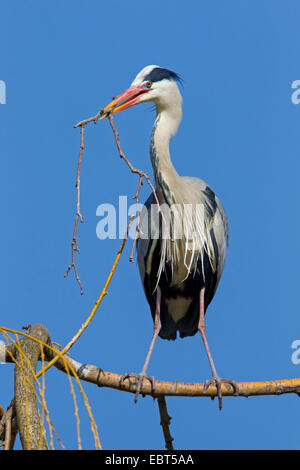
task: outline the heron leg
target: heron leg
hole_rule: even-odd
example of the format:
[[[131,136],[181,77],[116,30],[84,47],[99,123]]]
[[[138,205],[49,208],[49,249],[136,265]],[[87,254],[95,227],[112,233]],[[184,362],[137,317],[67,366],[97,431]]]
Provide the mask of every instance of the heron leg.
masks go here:
[[[150,381],[152,386],[153,393],[155,389],[155,381],[154,377],[147,377],[147,371],[149,363],[157,337],[161,329],[160,311],[161,301],[161,291],[159,287],[157,287],[156,302],[156,308],[154,322],[154,327],[153,334],[147,355],[145,361],[144,365],[140,374],[136,375],[137,374],[127,374],[121,378],[121,384],[128,378],[129,379],[134,376],[138,377],[138,381],[134,401],[137,402],[144,378]]]
[[[218,376],[211,353],[209,347],[205,332],[205,321],[204,317],[205,311],[204,298],[205,288],[203,287],[200,292],[200,313],[199,318],[198,329],[201,335],[203,342],[207,355],[213,376],[211,380],[207,380],[204,385],[203,392],[205,393],[210,385],[215,385],[217,389],[217,394],[219,401],[219,409],[222,410],[222,400],[221,383],[227,383],[231,385],[234,391],[234,395],[238,395],[239,393],[238,385],[234,381],[227,379],[222,379]]]

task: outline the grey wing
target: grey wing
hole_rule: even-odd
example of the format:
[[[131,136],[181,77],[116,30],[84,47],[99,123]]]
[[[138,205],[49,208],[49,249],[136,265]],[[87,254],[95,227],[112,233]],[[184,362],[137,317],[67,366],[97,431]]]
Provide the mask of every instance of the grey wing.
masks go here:
[[[218,286],[223,270],[225,262],[226,252],[226,248],[228,245],[228,224],[226,215],[222,205],[216,197],[217,205],[217,210],[215,214],[212,222],[212,226],[210,230],[211,239],[214,244],[214,239],[216,246],[214,250],[216,253],[216,267],[215,265],[216,273],[216,281],[215,286],[213,290],[212,296],[213,296]]]
[[[202,179],[191,177],[183,177],[182,179],[189,188],[188,200],[202,200],[205,206],[206,218],[208,222],[207,231],[207,237],[211,253],[213,253],[213,266],[215,274],[214,276],[212,290],[211,290],[209,303],[213,297],[216,290],[222,274],[225,262],[226,248],[228,245],[229,234],[227,217],[224,209],[219,199],[211,188]]]

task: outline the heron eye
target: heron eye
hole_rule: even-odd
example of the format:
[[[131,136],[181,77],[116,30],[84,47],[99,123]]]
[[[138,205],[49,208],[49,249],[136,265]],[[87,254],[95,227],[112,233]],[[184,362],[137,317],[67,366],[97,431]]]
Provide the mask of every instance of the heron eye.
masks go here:
[[[151,88],[152,84],[152,82],[151,81],[147,81],[145,85],[147,88]]]

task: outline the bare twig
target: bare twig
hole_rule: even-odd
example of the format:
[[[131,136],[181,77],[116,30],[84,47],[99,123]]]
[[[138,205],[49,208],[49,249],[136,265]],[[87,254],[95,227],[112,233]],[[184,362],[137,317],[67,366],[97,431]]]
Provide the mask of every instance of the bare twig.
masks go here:
[[[128,159],[124,153],[121,147],[119,138],[119,134],[117,130],[113,121],[112,113],[108,113],[108,118],[113,131],[117,147],[119,152],[120,158],[122,158],[126,163],[130,169],[132,173],[137,174],[140,176],[138,188],[137,193],[139,193],[139,190],[141,186],[140,179],[144,177],[150,187],[154,195],[154,197],[159,208],[160,206],[156,191],[152,183],[151,182],[150,178],[145,172],[134,167]]]
[[[158,404],[161,422],[160,423],[162,427],[165,441],[165,446],[167,450],[174,450],[174,448],[172,442],[175,439],[171,436],[169,427],[172,418],[169,415],[167,409],[166,401],[164,396],[162,397],[158,397],[157,402],[158,400]]]
[[[80,127],[81,129],[80,147],[78,161],[77,169],[76,182],[75,186],[77,191],[77,198],[76,215],[75,219],[73,235],[71,244],[72,252],[71,259],[71,263],[68,267],[64,275],[66,277],[71,269],[74,269],[75,276],[80,288],[81,295],[83,294],[83,290],[82,283],[79,277],[78,272],[75,261],[75,252],[80,253],[78,246],[77,237],[78,220],[83,224],[83,217],[81,213],[80,206],[80,172],[81,168],[82,154],[84,147],[84,131],[85,125],[92,121],[96,124],[99,118],[103,114],[103,110],[100,110],[96,115],[92,117],[85,120],[81,121],[74,126],[75,128]]]
[[[98,113],[96,115],[89,118],[81,121],[77,123],[74,127],[74,128],[83,127],[87,124],[91,122],[94,122],[96,125],[98,120],[104,113],[103,109],[100,109]]]
[[[137,221],[135,237],[132,245],[132,249],[131,251],[130,258],[129,258],[131,262],[134,262],[134,251],[138,236],[140,232],[141,234],[140,219],[139,200],[139,195],[140,189],[143,184],[143,176],[141,175],[140,174],[139,181],[136,193],[133,197],[133,199],[136,199],[137,211]]]
[[[132,247],[129,259],[130,262],[134,263],[134,252],[136,244],[139,234],[138,226],[137,225],[136,230],[135,237],[133,241]]]
[[[83,217],[80,210],[80,173],[82,157],[82,153],[84,148],[84,123],[81,126],[81,137],[79,154],[78,161],[77,169],[76,182],[75,186],[77,191],[77,198],[76,215],[75,219],[73,235],[71,244],[72,250],[72,259],[71,263],[68,267],[64,275],[65,278],[71,269],[74,269],[75,276],[80,288],[81,296],[83,293],[83,289],[81,281],[78,274],[77,268],[75,262],[75,252],[80,253],[80,251],[78,247],[77,236],[78,221],[83,222]]]
[[[81,139],[78,162],[76,179],[77,199],[77,207],[74,228],[72,241],[71,245],[72,249],[72,256],[71,263],[68,267],[64,275],[65,278],[71,269],[74,269],[75,276],[80,288],[81,295],[83,293],[83,289],[81,281],[79,277],[75,261],[75,252],[80,253],[80,251],[78,247],[77,236],[78,221],[83,222],[83,217],[80,210],[80,174],[82,154],[84,147],[84,131],[85,125],[91,122],[97,123],[99,119],[104,113],[103,109],[100,109],[96,115],[79,122],[74,126],[76,128],[81,127]],[[132,199],[136,199],[137,207],[137,224],[136,233],[131,252],[130,259],[133,263],[133,255],[135,246],[140,230],[139,193],[143,182],[144,177],[153,192],[159,211],[160,211],[159,201],[154,187],[151,182],[150,177],[143,171],[135,168],[128,159],[122,150],[119,139],[119,134],[114,124],[112,115],[113,107],[106,113],[113,131],[118,150],[121,158],[126,162],[132,173],[140,175],[136,193]]]
[[[77,208],[75,220],[73,236],[71,245],[72,247],[72,260],[64,275],[66,277],[71,269],[74,269],[75,276],[80,288],[81,295],[83,291],[81,280],[80,280],[75,262],[75,252],[80,252],[78,247],[77,238],[78,219],[83,223],[83,218],[80,209],[80,173],[82,154],[84,147],[84,129],[87,124],[91,122],[97,123],[100,117],[104,115],[104,110],[100,109],[96,115],[79,122],[74,126],[76,128],[81,127],[81,142],[78,161],[76,184],[77,192]],[[137,221],[136,232],[129,260],[133,263],[134,259],[133,256],[136,243],[138,236],[141,231],[140,225],[139,194],[144,179],[146,180],[152,191],[159,211],[164,219],[163,213],[161,212],[158,198],[154,187],[149,177],[145,172],[134,167],[128,159],[122,150],[119,138],[119,134],[113,120],[112,114],[114,107],[105,113],[109,121],[114,134],[115,140],[121,158],[126,162],[132,173],[139,175],[139,180],[136,192],[132,199],[136,199],[137,207],[137,215],[136,213]]]

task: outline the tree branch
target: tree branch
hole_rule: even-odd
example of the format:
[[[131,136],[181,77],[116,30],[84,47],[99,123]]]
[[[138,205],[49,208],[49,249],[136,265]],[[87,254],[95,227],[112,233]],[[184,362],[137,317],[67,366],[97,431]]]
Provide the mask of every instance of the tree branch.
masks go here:
[[[34,374],[40,354],[40,345],[31,339],[31,337],[36,338],[46,343],[49,341],[49,334],[46,328],[39,324],[32,327],[30,335],[23,337],[18,344],[19,348],[15,347],[15,351],[13,356],[16,360],[15,371],[15,396],[14,403],[18,427],[23,450],[38,449],[48,450],[48,446],[44,438],[38,409],[36,400],[36,396],[34,392],[35,386],[35,378]]]
[[[136,393],[137,378],[133,377],[121,383],[122,376],[123,375],[103,370],[98,366],[85,364],[79,362],[66,355],[65,359],[70,365],[81,380],[103,387],[111,388],[131,393]],[[204,383],[186,383],[177,381],[173,382],[169,381],[155,380],[155,393],[153,393],[152,387],[149,381],[144,381],[141,390],[141,394],[145,395],[149,395],[153,397],[166,396],[199,397],[207,397],[214,398],[217,394],[217,390],[215,386],[210,386],[205,394],[203,391]],[[244,397],[268,395],[279,395],[293,393],[300,394],[300,378],[295,378],[291,379],[285,379],[268,381],[238,382],[239,392],[239,397]],[[45,348],[45,360],[52,361],[54,356],[56,360],[53,365],[60,370],[66,373],[64,361],[48,348]],[[233,396],[234,391],[229,384],[224,383],[222,386],[222,396]],[[15,346],[11,343],[5,349],[15,356]],[[11,358],[8,352],[5,357],[6,362],[12,362]],[[53,347],[53,343],[49,345]]]
[[[12,448],[17,428],[16,423],[14,423],[13,433],[10,425],[15,412],[23,449],[36,449],[40,448],[47,449],[47,444],[44,437],[36,401],[34,389],[36,378],[47,370],[45,366],[38,375],[34,373],[38,359],[47,361],[63,372],[75,377],[80,387],[79,379],[96,385],[100,387],[107,387],[135,394],[139,376],[130,375],[130,380],[122,381],[123,375],[105,371],[97,366],[80,363],[56,348],[50,341],[47,329],[42,325],[35,325],[31,330],[31,335],[15,331],[17,341],[5,345],[0,343],[2,347],[1,354],[2,360],[15,363],[15,397],[8,409],[12,411],[5,413],[2,409],[2,416],[0,420],[0,440],[5,440],[5,448]],[[170,382],[155,380],[155,392],[148,380],[142,382],[141,395],[148,395],[157,398],[166,447],[169,451],[173,449],[172,438],[169,427],[171,419],[167,411],[165,397],[170,396],[201,397],[209,397],[213,399],[217,394],[217,387],[211,386],[204,393],[204,383],[198,383]],[[239,396],[244,397],[264,395],[279,395],[291,393],[300,394],[300,378],[257,382],[238,382]],[[222,389],[222,396],[233,396],[234,391],[230,384],[224,383]],[[11,330],[7,328],[1,328],[2,332]],[[24,337],[20,342],[18,338],[20,334]],[[30,386],[26,387],[26,380]]]

